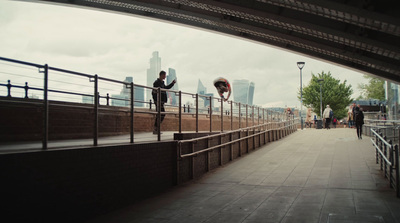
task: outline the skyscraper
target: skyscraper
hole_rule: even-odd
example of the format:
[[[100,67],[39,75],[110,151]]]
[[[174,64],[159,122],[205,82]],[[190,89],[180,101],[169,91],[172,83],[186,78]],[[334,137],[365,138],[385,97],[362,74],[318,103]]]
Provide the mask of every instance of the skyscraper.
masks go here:
[[[152,58],[150,58],[150,68],[147,69],[147,86],[152,87],[155,80],[159,77],[159,73],[161,70],[161,59],[159,56],[159,55],[158,51],[156,51],[152,53]],[[146,99],[147,103],[150,99],[152,99],[151,91],[149,90],[147,90],[146,95]]]
[[[255,86],[254,82],[249,82],[249,80],[241,79],[243,80],[234,80],[233,83],[233,91],[234,101],[237,102],[244,104],[252,105],[253,103],[253,101]]]
[[[212,97],[214,96],[213,93],[207,93],[207,89],[203,84],[200,79],[198,81],[197,94],[202,95],[209,97],[211,96]],[[204,99],[204,107],[209,107],[210,103],[210,100],[207,98],[202,98],[203,101]],[[213,103],[212,106],[213,107],[214,107]]]
[[[168,71],[168,75],[166,79],[166,84],[168,85],[174,80],[177,78],[175,69],[171,68],[169,68]],[[178,100],[179,100],[175,93],[171,92],[168,92],[168,95],[169,101],[171,104],[172,105],[178,105]],[[174,83],[176,84],[169,90],[173,90],[177,91],[179,90],[178,83]]]
[[[248,99],[248,103],[249,105],[253,105],[253,101],[255,88],[255,84],[254,82],[250,82],[249,87]]]
[[[130,94],[131,90],[129,87],[128,89],[126,85],[123,85],[123,87],[119,95],[112,95],[112,98],[117,98],[111,100],[111,105],[114,106],[118,106],[125,107],[130,105]],[[134,97],[135,101],[134,106],[138,107],[142,107],[145,105],[141,102],[144,101],[144,88],[142,87],[135,87],[134,90]],[[129,83],[133,82],[133,78],[131,77],[125,77],[127,78],[123,81]],[[120,100],[117,99],[122,99]]]
[[[112,95],[112,98],[119,98],[117,99],[112,99],[111,101],[111,105],[116,106],[129,106],[130,102],[129,103],[130,95],[130,91],[124,83],[121,91],[119,95]],[[133,78],[131,77],[126,77],[124,81],[129,83],[133,82]],[[120,99],[122,100],[117,100]]]
[[[143,87],[135,86],[134,91],[134,97],[136,102],[134,104],[135,107],[144,107],[144,103],[142,103],[144,100],[144,95],[145,89]]]
[[[207,89],[206,88],[203,84],[199,78],[198,83],[197,93],[201,95],[205,95],[207,93]]]

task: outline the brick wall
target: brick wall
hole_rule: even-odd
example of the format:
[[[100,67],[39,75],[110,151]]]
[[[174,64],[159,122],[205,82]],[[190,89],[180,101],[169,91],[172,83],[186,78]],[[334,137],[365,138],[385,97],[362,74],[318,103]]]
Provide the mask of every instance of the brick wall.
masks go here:
[[[42,140],[43,128],[43,106],[41,100],[30,99],[8,98],[0,97],[0,109],[1,113],[0,126],[0,141]],[[94,111],[92,105],[76,103],[49,102],[49,140],[64,139],[91,138],[94,133]],[[99,130],[98,129],[99,136],[107,136],[123,134],[129,134],[130,128],[130,114],[128,109],[124,108],[105,106],[99,106],[98,122]],[[144,108],[137,108],[138,113],[134,113],[134,132],[149,132],[153,130],[155,115],[151,114],[140,113],[150,111]],[[178,115],[172,114],[167,114],[161,126],[161,131],[179,131],[179,120]],[[196,120],[193,114],[182,113],[182,131],[196,131]],[[210,119],[204,115],[199,115],[198,131],[210,131]],[[212,131],[220,131],[221,127],[221,120],[220,113],[212,116]],[[228,116],[224,116],[223,125],[223,130],[231,130],[231,118]],[[239,119],[233,116],[233,129],[239,128]],[[243,117],[241,126],[245,127],[246,122]],[[249,125],[252,125],[252,120],[248,119]]]

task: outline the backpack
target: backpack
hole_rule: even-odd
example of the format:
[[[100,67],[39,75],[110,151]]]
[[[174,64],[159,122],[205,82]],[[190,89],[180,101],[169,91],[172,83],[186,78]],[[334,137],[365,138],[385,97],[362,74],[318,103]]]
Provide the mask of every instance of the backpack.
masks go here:
[[[329,114],[329,117],[331,120],[334,114],[332,110],[331,110]]]
[[[356,123],[362,123],[363,125],[363,118],[360,111],[356,111],[355,114],[355,119]]]

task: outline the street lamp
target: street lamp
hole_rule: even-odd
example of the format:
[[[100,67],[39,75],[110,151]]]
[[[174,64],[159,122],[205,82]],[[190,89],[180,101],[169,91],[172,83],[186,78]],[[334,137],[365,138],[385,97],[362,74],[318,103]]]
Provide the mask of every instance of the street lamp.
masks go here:
[[[303,131],[303,120],[301,112],[302,112],[302,102],[303,104],[302,99],[302,68],[304,67],[305,63],[306,62],[297,62],[297,65],[300,70],[300,83],[301,99],[301,107],[300,112],[301,124],[301,128]]]
[[[323,79],[318,79],[318,81],[320,85],[320,117],[322,121],[322,82],[325,80]]]

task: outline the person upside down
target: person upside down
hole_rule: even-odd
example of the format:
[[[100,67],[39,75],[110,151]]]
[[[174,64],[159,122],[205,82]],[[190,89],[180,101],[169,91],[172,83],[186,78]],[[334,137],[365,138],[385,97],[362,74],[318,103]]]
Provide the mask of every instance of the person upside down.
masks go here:
[[[231,94],[231,86],[228,80],[224,78],[220,77],[216,79],[215,79],[213,83],[216,88],[218,92],[218,93],[223,100],[226,101],[228,100]],[[228,94],[225,99],[224,93],[227,92],[228,92]]]

